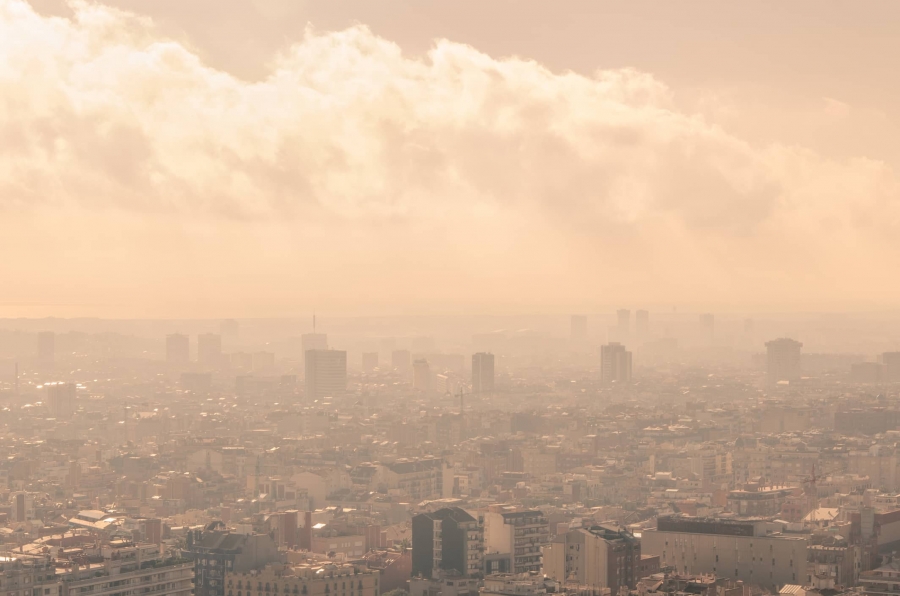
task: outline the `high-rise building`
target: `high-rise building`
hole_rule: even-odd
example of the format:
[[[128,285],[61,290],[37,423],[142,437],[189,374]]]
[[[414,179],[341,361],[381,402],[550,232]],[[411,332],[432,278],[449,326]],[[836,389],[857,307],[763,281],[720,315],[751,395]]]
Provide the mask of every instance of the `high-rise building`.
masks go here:
[[[572,315],[570,322],[570,335],[571,341],[578,343],[584,343],[587,339],[587,316],[583,315]]]
[[[800,367],[800,354],[803,343],[787,338],[780,338],[766,343],[767,353],[767,378],[770,383],[774,383],[799,379],[801,374]]]
[[[630,332],[630,310],[626,309],[619,309],[617,312],[617,334],[619,338],[623,340],[627,338]]]
[[[634,589],[640,577],[641,545],[640,540],[626,530],[610,525],[600,525],[587,528],[574,529],[557,536],[543,551],[543,569],[546,576],[564,583],[569,582],[582,586],[601,588],[610,588],[612,594],[620,593],[621,589]]]
[[[347,351],[311,349],[305,352],[305,374],[306,394],[308,399],[321,399],[327,397],[337,397],[342,395],[346,392],[347,374]]]
[[[632,376],[632,353],[626,350],[625,346],[616,342],[612,342],[601,347],[601,380],[605,382],[627,382],[631,380]]]
[[[166,336],[166,362],[176,364],[185,364],[189,362],[190,346],[188,335],[178,334],[171,334]]]
[[[413,362],[413,388],[422,391],[426,393],[430,393],[433,385],[430,365],[428,361],[424,359],[419,359]]]
[[[472,389],[473,393],[493,393],[494,389],[495,372],[494,361],[495,363],[494,355],[490,353],[477,353],[472,355]]]
[[[484,515],[484,557],[486,574],[499,573],[509,573],[520,574],[533,572],[540,573],[542,564],[541,559],[542,548],[549,540],[549,525],[547,519],[540,510],[524,510],[506,505],[491,505]]]
[[[646,339],[649,333],[649,312],[646,310],[636,310],[635,326],[636,334],[640,339]]]
[[[306,333],[301,336],[302,351],[305,353],[310,350],[328,350],[327,334],[321,333]]]
[[[212,366],[218,366],[222,361],[222,340],[220,335],[208,333],[199,335],[198,334],[197,353],[199,363]]]
[[[46,385],[47,393],[47,400],[53,416],[58,419],[68,419],[72,417],[75,411],[76,385],[71,383],[53,383]]]
[[[882,356],[882,363],[884,367],[884,374],[885,380],[892,381],[900,381],[900,352],[885,352]]]
[[[453,571],[464,577],[477,576],[482,572],[482,531],[477,520],[464,510],[458,507],[450,507],[431,512],[422,513],[412,518],[412,576],[433,578],[436,570]]]
[[[40,332],[37,336],[37,358],[40,364],[43,365],[48,366],[53,364],[55,360],[55,332]]]

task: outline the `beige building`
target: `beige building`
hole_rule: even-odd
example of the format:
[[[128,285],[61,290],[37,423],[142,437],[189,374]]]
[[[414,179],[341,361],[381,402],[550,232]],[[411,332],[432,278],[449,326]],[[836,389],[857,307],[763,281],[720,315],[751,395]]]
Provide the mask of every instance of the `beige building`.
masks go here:
[[[366,568],[353,565],[293,566],[281,564],[271,564],[262,569],[243,573],[230,572],[226,574],[224,596],[379,596],[379,574]]]
[[[677,573],[690,574],[708,573],[777,591],[782,585],[806,581],[807,538],[774,532],[768,522],[671,516],[659,518],[656,529],[645,530],[641,535],[643,553],[660,555],[660,567],[672,566]]]
[[[540,572],[542,566],[541,549],[549,540],[549,525],[547,519],[540,510],[525,510],[510,506],[492,505],[484,515],[484,537],[486,573],[515,573]]]

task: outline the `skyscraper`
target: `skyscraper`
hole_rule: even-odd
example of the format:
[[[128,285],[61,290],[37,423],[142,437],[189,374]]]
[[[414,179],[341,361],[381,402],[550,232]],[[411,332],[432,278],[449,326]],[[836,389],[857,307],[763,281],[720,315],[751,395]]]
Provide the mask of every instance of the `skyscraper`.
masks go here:
[[[432,382],[430,365],[428,361],[424,359],[418,359],[413,362],[413,388],[427,393],[431,392],[433,383]]]
[[[199,363],[214,366],[220,364],[222,359],[222,340],[220,335],[209,333],[198,335],[197,354]]]
[[[170,363],[185,364],[189,362],[189,336],[182,334],[171,334],[166,336],[166,361]]]
[[[494,363],[495,362],[494,355],[490,353],[477,353],[472,355],[472,389],[473,393],[493,393],[494,389],[495,370]]]
[[[616,342],[612,342],[601,347],[601,380],[605,382],[627,382],[631,380],[632,376],[632,353],[626,350],[624,345]]]
[[[71,383],[55,383],[46,385],[47,391],[47,399],[52,415],[58,419],[68,419],[73,416],[75,409],[76,385]]]
[[[782,381],[796,380],[800,378],[800,352],[803,344],[795,340],[787,338],[781,338],[766,342],[767,354],[767,376],[768,382],[773,384]]]
[[[884,371],[886,380],[893,381],[900,380],[900,352],[885,352],[882,356],[882,363],[884,367]]]
[[[347,351],[311,349],[305,352],[305,374],[306,394],[308,399],[321,399],[327,397],[335,397],[343,395],[346,391],[347,375]]]
[[[583,315],[572,315],[570,322],[570,337],[572,342],[582,343],[587,340],[587,316]]]
[[[55,360],[55,333],[51,332],[39,332],[37,338],[37,358],[40,364],[43,365],[48,366],[53,364]]]

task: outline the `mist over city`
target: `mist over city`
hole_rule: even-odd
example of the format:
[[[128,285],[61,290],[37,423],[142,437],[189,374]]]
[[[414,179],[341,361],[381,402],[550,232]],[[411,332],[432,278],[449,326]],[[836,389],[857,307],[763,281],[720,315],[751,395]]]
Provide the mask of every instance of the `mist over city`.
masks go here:
[[[0,0],[0,596],[900,596],[900,161],[900,3],[884,0],[774,2],[530,0]]]

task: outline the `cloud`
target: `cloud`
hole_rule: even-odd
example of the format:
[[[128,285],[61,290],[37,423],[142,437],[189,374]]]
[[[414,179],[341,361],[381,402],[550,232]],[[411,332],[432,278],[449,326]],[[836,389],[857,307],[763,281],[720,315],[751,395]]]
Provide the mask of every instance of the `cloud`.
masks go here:
[[[274,62],[269,77],[250,83],[208,66],[187,47],[160,36],[148,19],[100,5],[76,2],[72,19],[42,17],[21,0],[0,0],[0,213],[6,229],[28,222],[47,235],[72,238],[65,220],[109,244],[80,243],[79,261],[67,267],[89,281],[102,270],[125,271],[129,262],[145,264],[132,278],[202,288],[210,300],[235,290],[236,280],[216,275],[205,281],[189,274],[200,266],[258,277],[259,287],[304,297],[293,274],[274,279],[293,259],[310,267],[314,250],[324,270],[353,270],[374,285],[371,300],[400,308],[422,300],[479,307],[523,299],[534,309],[554,302],[554,291],[567,292],[569,303],[589,304],[603,290],[616,299],[740,302],[751,300],[794,304],[817,299],[835,278],[863,282],[854,266],[871,259],[897,266],[898,188],[896,173],[882,163],[861,159],[833,162],[802,146],[753,146],[698,115],[678,110],[672,89],[649,74],[632,70],[600,71],[591,77],[551,71],[528,59],[490,57],[469,46],[440,39],[423,58],[407,58],[396,45],[359,26],[336,32],[309,31]],[[322,274],[323,298],[348,306],[353,280]],[[59,274],[53,255],[65,249],[52,243],[47,255],[28,255],[29,272],[46,267]],[[423,290],[407,278],[424,267],[426,278],[459,282]],[[503,279],[494,292],[471,292],[493,274]],[[859,299],[858,288],[834,288],[834,301]],[[104,289],[130,302],[139,296],[105,282]],[[178,246],[176,253],[197,255],[197,259],[157,258]],[[892,299],[900,298],[896,284],[879,283]],[[111,247],[126,256],[119,264],[104,256]],[[250,308],[265,314],[266,302],[255,298]],[[127,237],[115,237],[124,226],[132,230]]]

